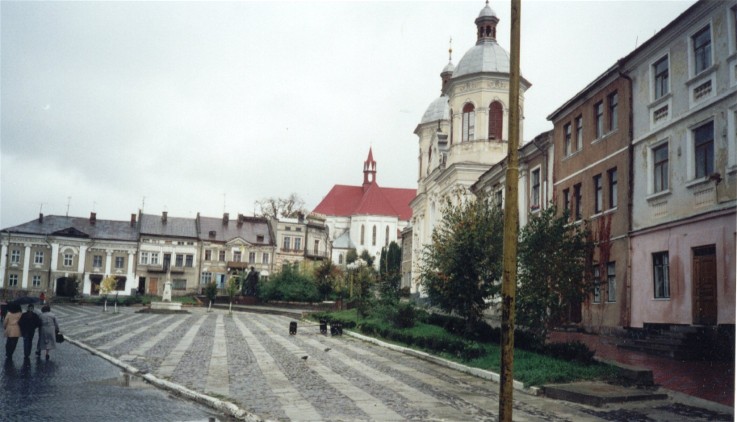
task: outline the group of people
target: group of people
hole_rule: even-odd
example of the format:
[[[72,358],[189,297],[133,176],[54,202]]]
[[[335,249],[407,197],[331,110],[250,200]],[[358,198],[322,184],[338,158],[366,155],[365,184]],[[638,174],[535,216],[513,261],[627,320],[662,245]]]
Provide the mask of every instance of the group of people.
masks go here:
[[[48,304],[43,305],[40,313],[36,312],[32,304],[27,305],[26,312],[22,312],[21,305],[14,303],[10,303],[7,307],[8,312],[3,321],[4,332],[6,339],[6,360],[12,359],[15,350],[20,337],[23,337],[24,358],[29,359],[31,354],[33,339],[37,329],[39,334],[36,350],[36,355],[40,358],[42,351],[45,351],[45,359],[50,359],[49,352],[56,348],[56,333],[60,330],[56,317],[52,312]]]

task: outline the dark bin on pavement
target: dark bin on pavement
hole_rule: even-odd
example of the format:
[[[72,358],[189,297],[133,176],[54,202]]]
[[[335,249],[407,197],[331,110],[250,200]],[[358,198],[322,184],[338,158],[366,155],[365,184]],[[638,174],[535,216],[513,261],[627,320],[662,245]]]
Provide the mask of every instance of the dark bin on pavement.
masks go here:
[[[296,335],[297,331],[297,322],[295,321],[291,321],[289,327],[289,334],[292,335]]]

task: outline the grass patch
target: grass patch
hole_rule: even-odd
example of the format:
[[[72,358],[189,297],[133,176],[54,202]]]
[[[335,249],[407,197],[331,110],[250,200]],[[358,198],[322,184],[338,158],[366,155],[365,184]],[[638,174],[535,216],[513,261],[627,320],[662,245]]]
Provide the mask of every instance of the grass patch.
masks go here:
[[[417,322],[413,328],[396,328],[390,323],[377,316],[359,319],[355,310],[333,312],[323,312],[312,314],[311,318],[318,320],[322,319],[332,322],[339,322],[347,329],[353,329],[367,335],[393,343],[424,351],[465,365],[500,373],[501,347],[497,341],[468,340],[468,336],[452,333],[440,326],[421,321]],[[562,383],[586,380],[615,380],[617,375],[617,367],[597,362],[587,363],[563,360],[540,353],[516,348],[514,353],[514,378],[529,387],[552,383]]]

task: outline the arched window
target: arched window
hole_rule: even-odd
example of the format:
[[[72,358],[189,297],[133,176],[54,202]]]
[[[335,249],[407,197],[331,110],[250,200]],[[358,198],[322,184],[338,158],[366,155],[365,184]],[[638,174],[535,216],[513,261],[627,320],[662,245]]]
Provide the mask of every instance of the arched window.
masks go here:
[[[388,225],[386,226],[385,235],[385,246],[388,247],[389,241],[389,231],[390,229]]]
[[[453,110],[451,109],[449,110],[450,122],[450,145],[453,145],[454,133],[453,128],[454,130],[453,119]]]
[[[432,165],[432,147],[431,145],[428,149],[428,159],[427,170],[426,170],[428,174],[430,173]]]
[[[377,229],[375,225],[374,224],[372,231],[372,246],[376,246],[377,238]]]
[[[489,139],[493,140],[502,141],[503,116],[503,108],[500,102],[495,101],[490,104],[489,111]]]
[[[338,264],[343,264],[343,254],[341,254],[343,253],[339,254],[338,259]]]
[[[360,238],[360,244],[363,245],[364,245],[365,235],[365,226],[363,225],[361,225]]]
[[[472,103],[468,103],[463,106],[462,123],[462,142],[470,141],[474,139],[475,125],[475,109]]]

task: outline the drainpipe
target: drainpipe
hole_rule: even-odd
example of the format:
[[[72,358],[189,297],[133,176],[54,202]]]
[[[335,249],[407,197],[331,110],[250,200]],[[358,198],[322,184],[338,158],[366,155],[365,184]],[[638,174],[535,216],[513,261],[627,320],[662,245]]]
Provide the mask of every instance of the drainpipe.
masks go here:
[[[624,318],[621,318],[624,327],[630,327],[631,323],[632,289],[631,285],[632,273],[632,269],[631,258],[633,253],[631,241],[629,234],[632,230],[633,189],[634,181],[634,151],[633,142],[634,138],[633,131],[633,103],[632,80],[623,70],[623,63],[621,59],[618,63],[619,71],[619,76],[626,80],[628,84],[628,101],[629,105],[628,110],[628,173],[627,196],[627,222],[628,220],[627,230],[628,236],[626,237],[628,254],[627,259],[627,270],[625,276],[626,300]]]

